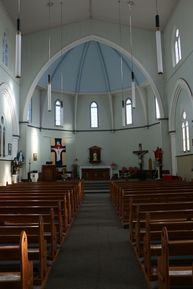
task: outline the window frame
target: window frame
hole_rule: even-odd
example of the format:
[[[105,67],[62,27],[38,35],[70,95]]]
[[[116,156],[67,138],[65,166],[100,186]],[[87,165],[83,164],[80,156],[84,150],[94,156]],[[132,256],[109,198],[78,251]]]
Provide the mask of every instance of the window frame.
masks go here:
[[[154,101],[155,99],[155,116],[156,120],[159,120],[161,117],[160,108],[158,100],[156,96],[155,95]]]
[[[58,99],[57,98],[54,104],[54,123],[56,127],[62,127],[63,125],[63,104],[62,100]],[[57,110],[57,109],[59,109],[58,113]],[[59,115],[59,118],[56,116]],[[59,122],[59,123],[56,122],[60,121]]]
[[[99,110],[98,105],[96,101],[92,101],[90,104],[90,128],[95,129],[99,128]],[[95,120],[96,124],[96,126],[94,126],[92,125],[94,120],[93,121],[93,117],[94,117],[98,118]],[[93,110],[94,108],[96,112],[96,116],[93,115]],[[93,104],[97,106],[93,107],[92,106]]]
[[[173,63],[175,67],[181,60],[182,58],[181,39],[180,32],[179,28],[175,28],[174,33],[173,49],[173,53],[174,57],[173,56],[174,63]]]
[[[8,39],[7,34],[4,30],[2,41],[2,62],[7,68],[9,65],[9,52]]]
[[[32,123],[32,111],[33,113],[32,108],[32,97],[29,102],[27,114],[27,121],[30,123]]]
[[[190,136],[189,123],[187,119],[187,115],[185,111],[183,111],[182,116],[181,130],[182,132],[182,149],[184,153],[189,152],[190,152]]]
[[[132,105],[132,101],[130,97],[128,97],[125,101],[125,124],[126,126],[131,125],[133,124],[133,120]],[[130,118],[131,122],[128,122],[128,119]],[[128,109],[130,106],[130,110],[129,108],[130,111],[128,113]],[[128,114],[130,113],[130,117],[129,116]],[[129,102],[131,103],[128,103]]]

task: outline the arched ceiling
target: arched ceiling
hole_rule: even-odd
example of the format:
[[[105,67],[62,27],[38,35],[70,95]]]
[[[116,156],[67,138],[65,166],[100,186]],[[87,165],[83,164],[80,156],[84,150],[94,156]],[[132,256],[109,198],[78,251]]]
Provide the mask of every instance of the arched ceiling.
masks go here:
[[[47,87],[47,75],[51,74],[52,90],[58,91],[62,91],[70,93],[104,93],[108,91],[112,93],[124,89],[129,89],[131,86],[131,75],[132,63],[128,58],[113,48],[94,40],[78,45],[59,57],[49,68],[39,82],[39,87]],[[145,80],[143,73],[134,64],[133,69],[135,76],[136,83],[139,85],[143,84]]]

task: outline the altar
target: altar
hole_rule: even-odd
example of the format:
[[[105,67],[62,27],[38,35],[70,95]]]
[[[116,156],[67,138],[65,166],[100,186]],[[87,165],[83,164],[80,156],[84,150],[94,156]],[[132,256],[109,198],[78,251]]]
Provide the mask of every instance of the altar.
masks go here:
[[[80,179],[89,180],[108,180],[112,178],[112,170],[111,166],[101,166],[96,165],[98,166],[80,166],[80,170],[79,173]]]

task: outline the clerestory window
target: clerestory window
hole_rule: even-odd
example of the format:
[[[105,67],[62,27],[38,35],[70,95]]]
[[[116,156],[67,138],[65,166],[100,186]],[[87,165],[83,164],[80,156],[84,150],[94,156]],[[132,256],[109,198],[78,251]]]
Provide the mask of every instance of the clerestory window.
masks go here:
[[[91,128],[97,128],[99,127],[98,116],[98,105],[94,100],[90,105],[90,120]]]

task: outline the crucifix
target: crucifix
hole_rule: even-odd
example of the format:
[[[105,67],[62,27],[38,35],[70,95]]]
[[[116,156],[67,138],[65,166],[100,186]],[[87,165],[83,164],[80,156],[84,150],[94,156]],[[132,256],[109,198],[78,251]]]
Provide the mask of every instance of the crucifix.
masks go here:
[[[139,144],[139,149],[135,151],[132,152],[138,156],[138,157],[140,169],[140,172],[144,171],[143,170],[143,163],[144,155],[149,151],[147,150],[143,150],[142,148],[142,144]]]

